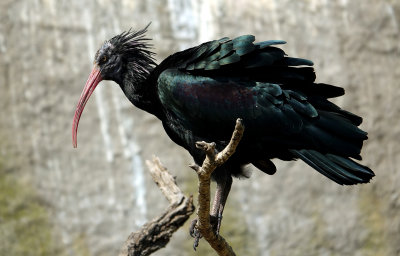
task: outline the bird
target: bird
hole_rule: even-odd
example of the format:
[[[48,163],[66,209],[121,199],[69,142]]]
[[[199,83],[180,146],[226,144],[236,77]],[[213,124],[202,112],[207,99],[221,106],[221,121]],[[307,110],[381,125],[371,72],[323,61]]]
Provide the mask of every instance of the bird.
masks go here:
[[[227,37],[206,42],[171,55],[157,65],[151,43],[146,33],[150,24],[142,29],[125,31],[105,41],[96,53],[93,68],[83,90],[76,108],[72,126],[73,147],[77,147],[77,134],[79,121],[87,101],[101,80],[111,80],[118,84],[129,101],[137,107],[157,117],[161,122],[166,133],[171,140],[188,151],[196,164],[201,165],[206,154],[195,146],[197,141],[214,142],[218,151],[227,146],[236,120],[240,118],[245,128],[242,139],[234,154],[228,161],[213,172],[212,178],[216,183],[216,191],[210,217],[219,223],[232,185],[232,177],[241,178],[249,178],[246,166],[251,165],[270,176],[276,172],[276,166],[270,159],[289,161],[300,159],[327,178],[341,185],[350,185],[368,183],[375,174],[370,168],[359,163],[362,146],[367,137],[367,133],[359,128],[363,118],[341,108],[329,100],[345,94],[344,88],[324,83],[317,83],[312,61],[305,59],[288,56],[279,46],[287,43],[282,40],[272,40],[256,42],[254,35],[244,35],[231,39]]]

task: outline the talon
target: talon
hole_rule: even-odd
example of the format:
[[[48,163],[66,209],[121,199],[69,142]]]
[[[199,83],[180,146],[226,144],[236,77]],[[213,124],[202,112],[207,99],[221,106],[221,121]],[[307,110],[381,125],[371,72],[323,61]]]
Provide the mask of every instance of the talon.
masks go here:
[[[189,232],[190,236],[194,238],[193,248],[196,252],[196,250],[199,244],[199,242],[202,237],[201,233],[198,230],[196,226],[197,224],[197,218],[191,222],[189,229]],[[216,216],[210,215],[210,223],[212,227],[212,229],[216,235],[219,235],[219,230],[221,225],[222,215],[222,211],[224,210],[220,210],[218,215]]]
[[[189,233],[191,237],[195,238],[197,233],[198,233],[198,231],[196,227],[197,221],[197,219],[194,219],[191,223],[189,229]]]
[[[190,236],[194,238],[193,248],[196,252],[197,246],[198,248],[200,238],[202,237],[200,233],[196,227],[197,223],[197,219],[194,219],[191,223],[189,228],[189,232]]]
[[[199,244],[200,236],[196,236],[193,244],[193,248],[196,252],[196,250]]]

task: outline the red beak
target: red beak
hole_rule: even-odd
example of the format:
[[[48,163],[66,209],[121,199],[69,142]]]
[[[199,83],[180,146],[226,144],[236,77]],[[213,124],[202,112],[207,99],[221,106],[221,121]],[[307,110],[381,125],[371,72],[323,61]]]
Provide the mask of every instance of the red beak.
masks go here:
[[[83,90],[76,108],[72,126],[72,133],[73,147],[76,148],[77,146],[77,133],[79,121],[82,114],[84,108],[91,95],[95,89],[96,87],[102,80],[100,69],[96,66],[95,66],[92,71],[89,77]]]

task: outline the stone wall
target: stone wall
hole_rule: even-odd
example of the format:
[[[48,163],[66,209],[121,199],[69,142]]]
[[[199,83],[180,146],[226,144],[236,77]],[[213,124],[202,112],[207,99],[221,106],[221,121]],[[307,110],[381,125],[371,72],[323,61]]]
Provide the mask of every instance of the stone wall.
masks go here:
[[[189,194],[196,191],[196,177],[187,166],[191,161],[189,155],[169,140],[158,121],[153,117],[131,106],[117,85],[103,81],[88,103],[81,120],[78,136],[78,149],[73,149],[71,142],[71,124],[75,106],[91,68],[94,53],[104,40],[131,27],[138,29],[152,21],[148,35],[153,39],[154,49],[160,61],[171,53],[210,39],[253,33],[258,40],[283,39],[289,43],[282,48],[290,55],[314,60],[318,81],[338,85],[346,88],[346,95],[334,102],[364,117],[362,128],[370,133],[362,153],[365,163],[377,173],[371,184],[352,187],[339,187],[301,162],[276,162],[279,171],[272,177],[256,171],[249,180],[235,180],[223,223],[222,232],[240,255],[400,255],[400,175],[398,168],[400,161],[400,89],[400,2],[393,0],[360,0],[348,1],[288,0],[234,1],[224,0],[112,1],[108,0],[56,1],[17,1],[3,0],[0,4],[0,123],[1,155],[6,169],[30,184],[47,207],[60,253],[67,255],[114,255],[128,234],[167,206],[147,172],[143,162],[154,154],[158,155],[177,177],[180,184]],[[186,229],[178,233],[167,247],[155,255],[192,255],[191,242]],[[209,252],[203,242],[199,249],[202,256]]]

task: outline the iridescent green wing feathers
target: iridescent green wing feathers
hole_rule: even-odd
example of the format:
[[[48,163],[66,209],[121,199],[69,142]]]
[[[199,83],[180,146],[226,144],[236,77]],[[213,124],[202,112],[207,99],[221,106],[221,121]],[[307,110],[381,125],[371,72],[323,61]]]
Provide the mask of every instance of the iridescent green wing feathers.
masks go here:
[[[211,126],[217,126],[216,130],[232,126],[236,119],[240,117],[244,119],[247,125],[261,131],[282,129],[288,133],[297,132],[302,128],[304,119],[312,119],[318,116],[317,110],[307,101],[307,97],[300,93],[290,90],[283,90],[278,84],[262,82],[257,82],[239,78],[213,77],[196,76],[174,69],[170,69],[161,74],[158,81],[160,99],[162,103],[171,112],[175,114],[188,129],[193,130],[202,130],[204,124]]]
[[[362,121],[361,117],[343,110],[327,99],[345,94],[343,88],[315,82],[315,74],[310,60],[288,57],[283,50],[274,46],[286,42],[277,40],[254,43],[254,36],[246,35],[231,40],[226,38],[205,43],[173,55],[160,64],[157,83],[158,95],[168,117],[166,123],[176,140],[187,147],[193,144],[193,136],[215,141],[228,139],[236,118],[243,118],[246,128],[246,136],[251,137],[251,147],[255,154],[263,154],[288,160],[295,158],[301,159],[326,176],[340,184],[351,184],[368,181],[374,174],[369,169],[352,161],[348,157],[360,159],[360,150],[368,135],[357,127]],[[365,173],[358,173],[360,167]]]

